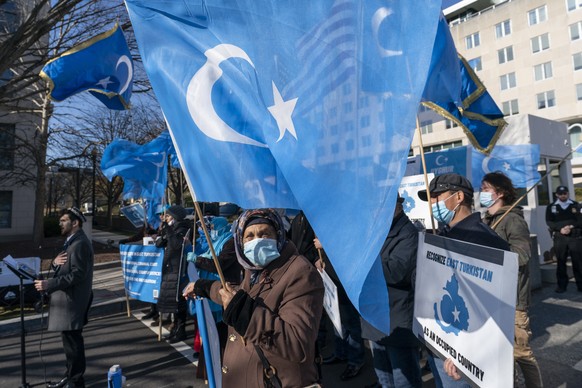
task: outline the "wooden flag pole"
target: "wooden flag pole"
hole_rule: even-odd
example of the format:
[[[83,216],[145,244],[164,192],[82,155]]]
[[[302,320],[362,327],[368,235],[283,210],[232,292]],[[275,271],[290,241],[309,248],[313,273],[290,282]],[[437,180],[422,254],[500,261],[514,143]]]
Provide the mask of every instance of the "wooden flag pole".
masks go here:
[[[432,207],[430,201],[430,194],[428,178],[423,145],[422,139],[422,135],[419,120],[417,115],[416,120],[416,128],[419,138],[420,152],[422,164],[425,183],[427,195],[427,199],[429,207],[431,225],[433,234],[436,234],[436,230],[434,222],[434,219],[432,211]]]
[[[212,239],[211,239],[207,228],[203,218],[202,212],[199,205],[197,201],[194,201],[195,210],[199,219],[201,220],[201,226],[203,230],[205,236],[208,242],[212,257],[214,262],[223,288],[226,289],[226,284],[224,276],[219,262],[212,243]]]

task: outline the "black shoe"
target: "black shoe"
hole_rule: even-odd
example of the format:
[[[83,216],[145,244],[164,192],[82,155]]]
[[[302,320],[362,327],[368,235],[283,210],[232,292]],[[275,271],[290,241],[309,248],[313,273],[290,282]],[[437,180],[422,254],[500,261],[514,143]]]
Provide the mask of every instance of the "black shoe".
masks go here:
[[[363,364],[359,366],[350,365],[349,364],[341,375],[340,378],[342,381],[346,381],[355,377],[358,375],[363,365]]]
[[[342,363],[346,362],[348,360],[340,358],[334,355],[333,355],[323,358],[322,363],[322,364],[326,365]]]
[[[555,290],[556,293],[562,293],[566,292],[566,289],[565,288],[557,287]]]
[[[153,319],[156,320],[159,318],[159,315],[157,311],[151,310],[140,319],[145,320]]]
[[[69,377],[65,376],[58,382],[54,383],[50,382],[46,384],[46,387],[49,388],[63,388],[68,382],[68,378]]]
[[[171,344],[183,341],[187,338],[185,327],[184,325],[180,325],[180,326],[175,332],[173,336],[166,340],[170,343]]]

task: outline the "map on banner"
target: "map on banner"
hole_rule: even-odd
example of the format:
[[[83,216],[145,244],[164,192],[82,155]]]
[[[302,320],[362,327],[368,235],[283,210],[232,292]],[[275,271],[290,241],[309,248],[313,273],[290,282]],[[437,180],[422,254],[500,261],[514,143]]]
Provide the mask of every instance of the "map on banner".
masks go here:
[[[428,202],[422,201],[418,196],[418,191],[426,189],[424,175],[420,175],[406,176],[402,178],[399,188],[399,194],[404,200],[403,204],[403,209],[405,213],[413,223],[421,223],[424,229],[428,229],[432,228],[430,220],[430,211]],[[427,174],[428,183],[434,178],[434,174],[431,173]],[[437,224],[435,220],[435,227]]]
[[[480,387],[507,387],[513,385],[513,362],[514,322],[518,265],[517,254],[448,238],[427,234],[419,243],[418,253],[413,331],[418,338],[443,359],[452,358],[459,371],[471,382]]]
[[[141,301],[152,303],[157,303],[161,280],[164,249],[153,246],[122,244],[120,247],[120,255],[125,287],[128,296]]]

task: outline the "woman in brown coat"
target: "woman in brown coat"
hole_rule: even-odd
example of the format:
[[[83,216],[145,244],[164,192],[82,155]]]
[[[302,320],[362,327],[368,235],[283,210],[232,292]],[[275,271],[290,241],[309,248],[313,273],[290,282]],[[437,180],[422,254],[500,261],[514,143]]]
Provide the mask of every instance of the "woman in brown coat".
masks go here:
[[[234,236],[237,259],[245,269],[244,280],[237,291],[228,286],[224,290],[219,282],[201,279],[188,286],[183,295],[208,297],[224,306],[223,320],[229,325],[229,333],[222,367],[223,387],[264,387],[264,361],[273,367],[282,387],[304,387],[317,383],[319,379],[315,358],[315,347],[320,317],[322,312],[324,291],[321,278],[314,266],[309,263],[305,257],[299,255],[293,243],[286,240],[284,227],[279,215],[273,209],[259,209],[245,211],[236,222]]]

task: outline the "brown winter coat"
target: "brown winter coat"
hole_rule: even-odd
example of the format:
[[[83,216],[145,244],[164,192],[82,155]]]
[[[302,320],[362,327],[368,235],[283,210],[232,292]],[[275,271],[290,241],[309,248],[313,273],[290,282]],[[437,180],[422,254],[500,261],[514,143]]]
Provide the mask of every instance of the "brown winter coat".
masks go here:
[[[263,368],[253,344],[259,345],[271,365],[275,367],[283,387],[305,387],[318,381],[318,374],[315,362],[315,346],[323,304],[324,289],[321,277],[315,268],[305,257],[298,255],[294,244],[288,241],[283,250],[280,257],[268,265],[261,273],[259,282],[251,287],[250,282],[251,271],[245,271],[244,279],[240,289],[245,291],[255,300],[256,306],[252,312],[249,324],[243,337],[229,325],[228,339],[223,361],[223,387],[252,388],[263,387]],[[215,282],[211,289],[211,298],[218,303],[222,303],[218,292],[221,287],[220,282]]]

